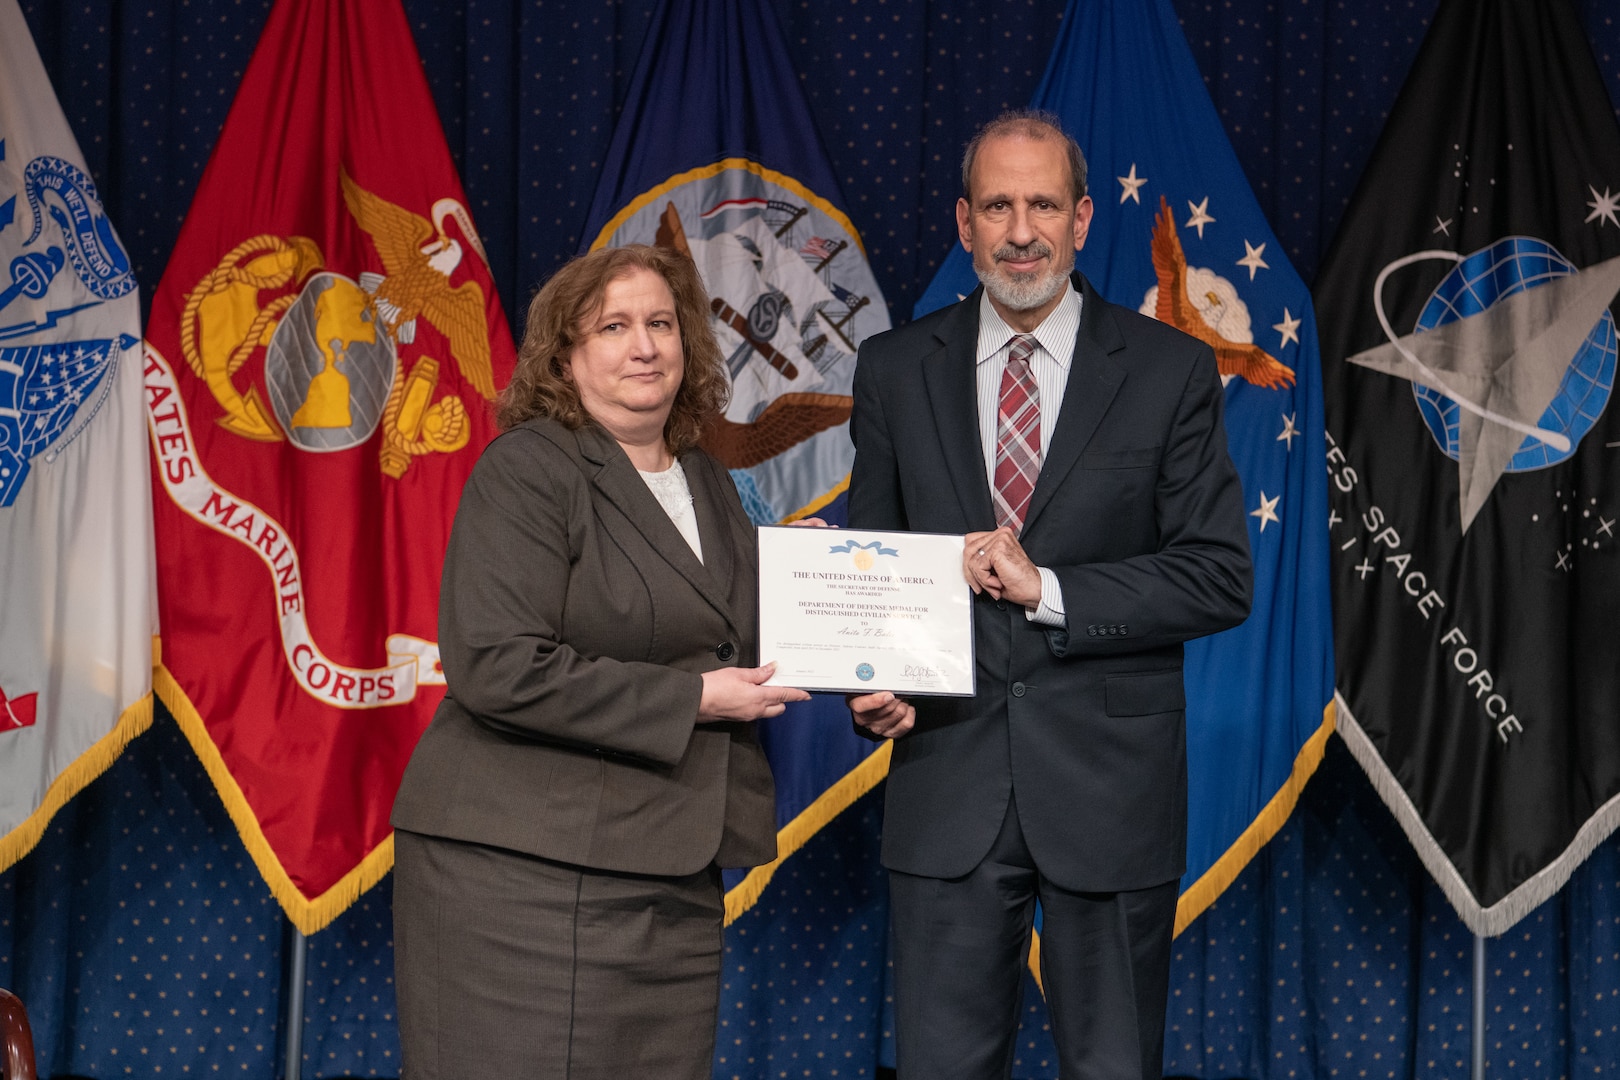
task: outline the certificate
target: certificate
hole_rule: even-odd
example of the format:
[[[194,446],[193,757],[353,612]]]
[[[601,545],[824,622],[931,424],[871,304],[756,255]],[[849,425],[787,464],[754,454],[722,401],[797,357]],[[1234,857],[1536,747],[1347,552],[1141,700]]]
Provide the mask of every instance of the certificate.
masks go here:
[[[759,528],[760,662],[778,664],[770,684],[820,691],[870,692],[887,689],[901,695],[971,696],[975,690],[971,592],[961,572],[964,540],[960,535],[794,527]]]

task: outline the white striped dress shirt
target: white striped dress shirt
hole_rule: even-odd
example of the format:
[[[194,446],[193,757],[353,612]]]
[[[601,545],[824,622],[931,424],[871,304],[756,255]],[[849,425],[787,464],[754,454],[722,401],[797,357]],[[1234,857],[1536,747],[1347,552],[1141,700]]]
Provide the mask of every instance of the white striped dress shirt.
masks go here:
[[[1041,460],[1045,463],[1068,379],[1081,317],[1081,296],[1070,283],[1058,305],[1030,335],[1038,344],[1029,362],[1039,391],[1041,422],[1039,431]],[[1013,339],[1018,333],[997,314],[988,293],[981,294],[979,332],[976,356],[977,403],[982,455],[990,488],[993,492],[1000,386]],[[1031,620],[1054,626],[1067,625],[1061,589],[1054,573],[1045,567],[1038,567],[1042,580],[1042,598],[1039,608],[1025,613]]]

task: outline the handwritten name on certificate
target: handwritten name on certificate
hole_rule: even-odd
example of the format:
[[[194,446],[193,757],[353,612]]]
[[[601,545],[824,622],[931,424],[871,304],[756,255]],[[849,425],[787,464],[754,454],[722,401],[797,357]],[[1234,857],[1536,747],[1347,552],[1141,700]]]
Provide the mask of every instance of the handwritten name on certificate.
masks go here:
[[[859,692],[889,690],[898,694],[970,696],[975,691],[971,593],[962,572],[963,537],[959,535],[767,526],[759,530],[760,660],[779,665],[770,683],[809,690]]]

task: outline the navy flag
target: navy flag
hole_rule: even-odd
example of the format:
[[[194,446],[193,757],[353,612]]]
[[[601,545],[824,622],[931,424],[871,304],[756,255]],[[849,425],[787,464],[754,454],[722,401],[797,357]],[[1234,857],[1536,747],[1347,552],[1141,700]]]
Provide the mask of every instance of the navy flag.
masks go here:
[[[1206,909],[1286,819],[1323,752],[1333,715],[1322,401],[1317,343],[1309,292],[1280,249],[1226,137],[1169,0],[1071,0],[1046,74],[1031,104],[1056,113],[1087,155],[1095,214],[1077,266],[1104,296],[1170,323],[1213,346],[1222,373],[1230,451],[1243,480],[1255,577],[1252,615],[1239,627],[1186,645],[1189,800],[1188,863],[1176,920],[1177,934]],[[969,255],[957,248],[918,304],[918,314],[958,300],[976,285]]]
[[[1471,931],[1499,935],[1554,892],[1620,819],[1620,642],[1612,606],[1620,593],[1620,430],[1609,404],[1616,371],[1615,297],[1620,291],[1620,131],[1590,49],[1567,0],[1448,0],[1442,3],[1320,275],[1316,292],[1327,381],[1341,733]]]
[[[682,250],[695,260],[711,298],[712,323],[726,359],[733,389],[728,413],[706,433],[701,445],[731,470],[745,508],[758,525],[817,515],[841,524],[853,448],[847,432],[856,349],[865,337],[889,328],[888,313],[817,133],[772,6],[743,0],[663,0],[652,17],[585,229],[591,248],[645,242]],[[780,859],[741,878],[728,874],[727,923],[751,907],[779,865],[822,826],[886,776],[889,749],[855,737],[841,696],[823,696],[761,726],[777,780]]]

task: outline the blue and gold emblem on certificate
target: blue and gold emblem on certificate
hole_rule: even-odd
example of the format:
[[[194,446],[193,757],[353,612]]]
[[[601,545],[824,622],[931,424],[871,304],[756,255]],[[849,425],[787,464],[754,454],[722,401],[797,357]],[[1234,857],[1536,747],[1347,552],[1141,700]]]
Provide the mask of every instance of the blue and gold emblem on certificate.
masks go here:
[[[898,556],[900,551],[896,548],[883,546],[880,540],[861,545],[852,539],[838,545],[832,546],[829,550],[829,554],[837,554],[850,553],[856,569],[863,572],[869,571],[875,566],[877,556]]]

